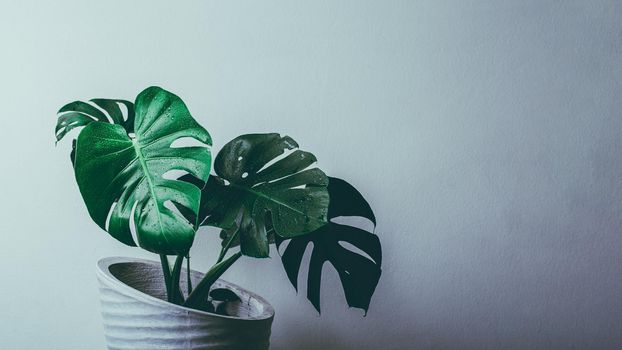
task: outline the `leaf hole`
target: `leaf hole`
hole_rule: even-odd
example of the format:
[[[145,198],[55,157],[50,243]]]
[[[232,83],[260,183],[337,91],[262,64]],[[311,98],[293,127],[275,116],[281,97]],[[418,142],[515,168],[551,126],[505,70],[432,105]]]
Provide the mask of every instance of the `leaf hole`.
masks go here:
[[[118,201],[115,201],[111,206],[107,215],[107,217],[105,223],[105,229],[108,233],[109,232],[109,228],[110,222],[112,215],[113,212],[118,203]]]
[[[277,249],[278,254],[282,256],[285,251],[289,245],[291,241],[291,239],[287,239],[280,244]]]
[[[303,291],[307,291],[308,287],[308,282],[309,271],[311,267],[310,263],[311,257],[315,248],[313,243],[309,243],[305,248],[302,258],[297,281],[298,289],[299,292]],[[321,272],[325,264],[322,261],[321,265],[314,267],[320,269]]]
[[[186,136],[188,137],[181,137],[173,141],[170,146],[172,148],[198,147],[202,147],[206,148],[210,147],[208,145],[193,137],[192,137]]]
[[[124,103],[117,102],[117,104],[119,107],[119,108],[121,111],[123,118],[124,121],[127,121],[129,117],[129,111],[127,107]]]
[[[247,173],[249,172],[245,172],[240,176],[244,179],[247,178],[249,174]]]
[[[375,260],[371,258],[368,254],[354,245],[348,242],[344,241],[338,241],[338,244],[345,249],[346,249],[364,257],[373,262],[377,262]],[[350,274],[347,270],[346,273]]]
[[[91,101],[87,101],[89,102],[85,102],[92,106],[94,108],[102,112],[108,121],[108,122],[112,124],[116,123],[114,121],[108,112],[108,111],[103,108],[99,106],[95,103]]]
[[[162,176],[162,178],[170,180],[177,180],[183,176],[190,173],[188,171],[180,169],[172,169],[165,172]]]
[[[261,167],[257,172],[258,173],[264,170],[272,165],[278,161],[286,157],[293,152],[297,150],[296,148],[292,149],[287,149],[283,150],[283,153],[276,157],[272,159]]]
[[[352,226],[373,233],[375,229],[375,227],[372,221],[366,218],[357,216],[340,216],[331,219],[331,223],[332,222],[343,225]]]
[[[138,239],[136,226],[135,219],[135,214],[138,203],[137,201],[133,203],[129,218],[129,226],[132,237],[134,241],[137,245],[140,245],[139,239]]]
[[[185,217],[180,211],[176,205],[174,204],[172,200],[166,200],[163,204],[165,208],[167,208],[168,209],[179,217],[185,219],[183,220],[189,221]]]

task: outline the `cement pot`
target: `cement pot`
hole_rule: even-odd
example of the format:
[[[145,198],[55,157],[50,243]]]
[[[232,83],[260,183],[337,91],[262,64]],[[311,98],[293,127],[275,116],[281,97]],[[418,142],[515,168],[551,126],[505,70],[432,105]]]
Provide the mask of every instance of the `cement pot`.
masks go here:
[[[274,313],[272,306],[261,297],[229,282],[218,280],[214,286],[218,288],[228,288],[237,294],[242,300],[235,312],[235,316],[225,316],[192,309],[168,303],[160,263],[141,259],[112,257],[100,260],[97,265],[97,274],[100,288],[101,310],[108,349],[113,350],[129,349],[136,350],[214,350],[226,349],[263,350],[269,349],[269,341]],[[204,274],[191,270],[191,278],[195,286]],[[184,271],[181,285],[184,289],[187,283]]]

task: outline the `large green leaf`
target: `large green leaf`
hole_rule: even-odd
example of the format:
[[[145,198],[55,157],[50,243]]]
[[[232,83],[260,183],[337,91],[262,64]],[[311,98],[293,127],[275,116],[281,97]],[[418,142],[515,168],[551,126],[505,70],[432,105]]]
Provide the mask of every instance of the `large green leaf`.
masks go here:
[[[238,232],[242,254],[255,257],[267,257],[269,253],[269,242],[266,231],[267,220],[272,223],[275,231],[285,237],[293,237],[313,231],[326,224],[329,198],[327,188],[328,178],[320,169],[311,167],[316,161],[315,155],[298,149],[298,144],[289,137],[276,134],[250,134],[240,136],[226,144],[216,157],[214,168],[217,176],[211,176],[203,191],[206,195],[202,205],[202,211],[208,218],[201,224],[219,227],[231,233]],[[285,155],[285,151],[292,151]]]
[[[211,145],[211,139],[207,131],[194,120],[182,100],[173,94],[157,87],[150,87],[139,94],[134,104],[135,112],[134,119],[122,120],[118,107],[103,100],[92,100],[101,108],[108,112],[114,124],[97,117],[97,112],[90,108],[77,113],[89,112],[99,120],[87,123],[78,136],[75,151],[75,174],[82,195],[92,219],[115,238],[128,245],[135,245],[131,230],[133,223],[139,244],[142,248],[161,254],[186,254],[194,239],[195,225],[171,208],[176,204],[197,215],[201,193],[199,188],[186,182],[164,177],[173,170],[185,171],[200,179],[206,180],[209,175],[211,160],[209,147],[171,147],[173,142],[182,138],[193,138],[207,145]],[[74,105],[72,109],[89,107]]]
[[[348,305],[367,310],[381,274],[381,262],[382,258],[381,247],[378,237],[371,232],[354,226],[337,223],[334,219],[339,217],[352,216],[365,218],[375,225],[375,217],[368,203],[355,188],[343,180],[331,177],[329,181],[328,190],[330,194],[330,200],[329,213],[330,223],[307,235],[290,239],[281,257],[284,266],[289,280],[298,291],[298,277],[304,253],[308,245],[312,243],[313,248],[309,264],[307,288],[307,297],[318,311],[320,311],[320,292],[322,269],[325,262],[329,262],[338,272],[345,294]],[[279,234],[275,236],[277,247],[281,245],[284,240]],[[352,250],[340,243],[346,242],[357,249]]]

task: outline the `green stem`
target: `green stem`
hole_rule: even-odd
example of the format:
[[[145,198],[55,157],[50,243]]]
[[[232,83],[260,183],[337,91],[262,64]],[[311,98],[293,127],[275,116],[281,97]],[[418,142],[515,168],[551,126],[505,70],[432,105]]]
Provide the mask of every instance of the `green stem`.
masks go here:
[[[167,256],[163,254],[160,254],[160,260],[163,272],[164,279],[165,283],[167,296],[167,299],[170,303],[171,299],[171,293],[170,288],[171,274],[169,262]]]
[[[170,281],[170,286],[169,291],[170,289],[172,295],[169,301],[175,304],[181,304],[184,302],[182,293],[179,284],[180,282],[181,268],[183,264],[184,255],[178,255],[175,261]]]
[[[187,266],[186,265],[187,281],[187,288],[188,294],[189,296],[192,292],[193,286],[192,288],[191,272],[190,274],[191,269],[190,268],[190,258],[189,254],[186,258]]]
[[[189,295],[184,304],[184,306],[195,308],[199,307],[208,297],[211,287],[216,280],[242,256],[242,252],[238,252],[228,258],[216,264],[208,271],[200,282],[195,288],[193,292]]]
[[[233,234],[231,234],[225,242],[222,248],[218,258],[217,263],[220,263],[224,258],[232,243],[237,236],[239,231],[240,230],[236,230]]]

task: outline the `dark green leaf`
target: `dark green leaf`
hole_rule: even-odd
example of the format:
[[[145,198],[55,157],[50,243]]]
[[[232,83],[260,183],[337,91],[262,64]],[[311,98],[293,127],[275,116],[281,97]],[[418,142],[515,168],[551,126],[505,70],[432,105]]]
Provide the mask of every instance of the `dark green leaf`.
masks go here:
[[[143,248],[159,254],[176,255],[185,255],[193,242],[195,229],[193,224],[167,206],[169,202],[182,206],[196,215],[200,200],[200,189],[186,182],[168,179],[163,176],[172,169],[185,171],[200,179],[208,179],[211,157],[208,147],[171,147],[172,143],[180,138],[191,137],[207,145],[212,145],[209,133],[195,121],[180,98],[160,88],[152,87],[140,93],[136,99],[134,120],[130,116],[126,121],[133,120],[133,128],[125,129],[123,125],[104,122],[91,122],[79,133],[75,150],[75,174],[81,192],[91,216],[96,223],[120,241],[129,245],[135,245],[130,229],[130,219],[134,207],[133,218],[139,245]],[[114,121],[119,121],[120,115],[111,103],[94,100],[96,104],[108,112]],[[84,104],[74,103],[71,108],[83,110],[91,110]],[[130,135],[128,130],[134,130],[135,135]]]
[[[69,132],[75,128],[87,125],[92,122],[97,120],[89,116],[81,113],[75,112],[68,112],[70,113],[65,113],[59,116],[55,130],[56,136],[57,141],[59,141]]]
[[[109,122],[108,118],[102,111],[90,104],[82,101],[74,101],[62,107],[58,112],[59,114],[67,112],[75,112],[90,116],[91,117],[98,121],[105,122]]]
[[[106,122],[122,125],[128,133],[133,132],[134,122],[134,106],[132,102],[116,99],[92,99],[90,101],[108,113],[109,118],[99,109],[88,103],[80,101],[75,101],[64,106],[59,110],[59,114],[55,131],[57,141],[59,141],[68,133],[75,128],[85,126],[95,121]],[[74,138],[70,158],[73,164],[75,164],[75,140]],[[120,104],[124,105],[127,110],[125,117],[120,108]]]
[[[128,133],[134,132],[134,120],[135,116],[134,107],[133,103],[124,100],[114,99],[93,99],[89,101],[94,103],[101,108],[107,112],[109,116],[112,120],[114,124],[119,124],[123,126]],[[127,110],[127,115],[124,115],[120,107],[121,104],[125,106]]]
[[[274,230],[284,237],[294,237],[308,233],[326,224],[329,198],[327,189],[328,179],[324,173],[317,168],[309,168],[317,160],[312,154],[298,149],[298,145],[292,138],[275,134],[251,134],[240,136],[225,145],[216,158],[214,168],[217,176],[211,176],[203,190],[204,196],[201,213],[207,217],[202,224],[219,227],[231,233],[238,231],[242,254],[257,257],[267,257],[269,253],[269,241],[266,229],[266,220],[270,221]],[[283,157],[286,150],[292,151]]]
[[[210,291],[209,296],[214,300],[219,301],[223,301],[227,302],[232,301],[239,301],[241,300],[239,296],[235,293],[229,289],[225,288],[215,288]]]
[[[361,193],[350,184],[340,178],[329,177],[329,185],[330,203],[328,213],[329,218],[334,218],[342,216],[356,216],[366,218],[376,225],[376,218],[369,204],[364,198]]]
[[[355,188],[343,180],[330,177],[328,188],[330,196],[329,217],[330,223],[307,235],[292,238],[282,254],[281,258],[290,282],[298,290],[297,282],[303,256],[308,244],[312,243],[313,248],[309,265],[309,270],[307,286],[307,297],[318,311],[320,311],[320,292],[322,268],[325,262],[329,262],[337,271],[343,286],[347,302],[349,306],[367,310],[381,274],[381,262],[382,258],[381,247],[378,237],[372,233],[357,227],[336,223],[333,219],[342,216],[358,216],[366,218],[375,224],[375,217],[368,203]],[[362,255],[343,246],[341,242],[349,243],[369,256]],[[276,239],[277,247],[283,243],[284,239],[277,234]]]

